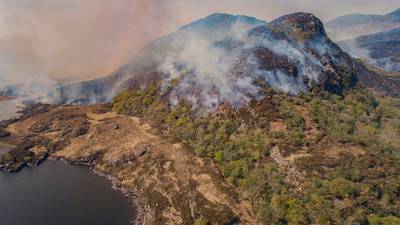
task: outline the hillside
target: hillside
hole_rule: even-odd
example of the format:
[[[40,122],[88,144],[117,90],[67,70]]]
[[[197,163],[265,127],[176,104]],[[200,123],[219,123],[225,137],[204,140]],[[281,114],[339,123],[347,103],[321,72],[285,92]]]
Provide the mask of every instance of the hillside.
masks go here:
[[[0,170],[15,172],[27,166],[37,165],[48,157],[90,166],[94,171],[109,177],[117,187],[125,191],[140,206],[139,223],[150,224],[344,224],[400,224],[400,99],[384,97],[363,87],[357,79],[363,62],[354,60],[329,38],[321,21],[310,13],[296,13],[280,17],[267,23],[251,17],[215,14],[190,24],[169,35],[153,41],[127,64],[112,74],[102,79],[63,86],[60,90],[65,103],[111,102],[111,104],[90,106],[64,106],[34,105],[25,109],[21,117],[0,123],[0,141],[13,144],[14,148],[0,159]]]
[[[265,25],[260,25],[260,21],[253,18],[248,18],[242,22],[238,16],[215,14],[184,27],[168,36],[156,40],[149,44],[129,63],[114,73],[103,79],[65,86],[61,87],[61,94],[65,101],[87,101],[91,102],[109,100],[117,93],[128,88],[137,88],[162,81],[164,90],[169,92],[166,96],[172,103],[183,96],[187,99],[192,99],[199,103],[199,108],[206,108],[211,109],[224,101],[234,105],[242,105],[253,99],[261,97],[260,88],[266,85],[292,94],[296,94],[316,88],[323,89],[338,93],[355,84],[355,72],[351,58],[327,37],[322,22],[313,15],[305,13],[298,13],[279,18]],[[230,29],[220,29],[218,25],[221,17],[229,21],[233,20],[235,25],[225,27]],[[205,29],[212,35],[202,35]]]
[[[400,78],[399,73],[388,73],[361,60],[356,60],[357,77],[360,84],[365,87],[373,90],[386,96],[398,98],[400,97]]]
[[[363,60],[367,63],[371,65],[379,68],[386,72],[391,73],[400,72],[400,28],[394,29],[373,34],[361,36],[354,39],[344,41],[337,43],[351,55],[356,58],[359,58]]]
[[[338,41],[355,38],[356,37],[380,32],[400,27],[400,9],[398,9],[386,15],[374,15],[356,14],[352,14],[339,17],[333,20],[326,23],[326,27],[329,35],[333,40]]]
[[[400,83],[399,77],[400,67],[400,9],[386,15],[363,15],[357,14],[340,17],[326,24],[329,36],[335,40],[340,40],[337,44],[350,55],[356,60],[357,77],[362,85],[366,86],[386,95],[397,97]]]
[[[166,61],[168,57],[175,57],[189,45],[193,44],[195,36],[201,43],[208,44],[212,43],[229,35],[239,34],[246,31],[251,28],[265,24],[267,23],[252,17],[223,14],[217,13],[204,18],[182,27],[172,34],[156,39],[148,44],[125,65],[115,72],[101,79],[90,81],[66,85],[62,86],[59,91],[63,101],[68,102],[80,102],[88,103],[109,101],[120,91],[127,88],[130,85],[128,80],[135,76],[146,76],[151,73],[157,72],[160,65]]]

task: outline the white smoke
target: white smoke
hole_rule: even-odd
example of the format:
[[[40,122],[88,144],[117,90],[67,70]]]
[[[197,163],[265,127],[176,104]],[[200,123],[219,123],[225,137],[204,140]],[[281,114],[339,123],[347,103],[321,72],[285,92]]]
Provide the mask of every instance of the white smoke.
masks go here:
[[[33,102],[56,103],[60,100],[59,97],[60,97],[57,88],[58,84],[54,80],[50,79],[47,75],[35,70],[31,67],[27,66],[26,64],[19,67],[15,66],[18,61],[16,61],[9,56],[11,55],[0,54],[0,89],[5,90],[4,94],[14,95],[18,95],[20,102]]]
[[[366,63],[376,67],[382,69],[387,72],[400,72],[400,63],[395,61],[393,61],[391,57],[384,57],[376,58],[378,57],[373,57],[372,52],[372,51],[359,45],[356,39],[352,39],[354,40],[347,41],[341,44],[341,45],[345,51],[349,53],[353,58],[363,59]]]
[[[214,40],[210,41],[195,34],[189,34],[184,36],[181,42],[185,43],[180,53],[167,58],[163,64],[159,68],[165,75],[163,86],[164,91],[172,82],[178,80],[178,84],[174,86],[170,96],[172,104],[177,104],[183,98],[188,101],[196,108],[205,108],[210,111],[214,110],[222,103],[228,103],[233,106],[243,106],[255,98],[257,99],[263,97],[260,91],[260,86],[254,82],[258,80],[263,80],[273,88],[291,94],[297,94],[308,89],[310,87],[302,81],[304,77],[311,81],[317,82],[324,69],[319,60],[302,49],[302,46],[296,46],[291,42],[284,40],[278,40],[268,36],[255,38],[247,35],[247,29],[240,29],[236,26],[232,26],[235,27],[235,32],[230,32],[224,37],[216,42]],[[291,62],[295,63],[298,71],[299,76],[292,76],[279,69],[269,70],[260,69],[260,64],[259,59],[252,55],[243,57],[243,53],[257,47],[263,47],[268,49],[277,55],[286,57]],[[232,49],[221,47],[226,41],[235,43],[239,42],[241,47]],[[242,67],[242,77],[237,74],[237,67]],[[329,51],[326,46],[321,45],[319,51]]]

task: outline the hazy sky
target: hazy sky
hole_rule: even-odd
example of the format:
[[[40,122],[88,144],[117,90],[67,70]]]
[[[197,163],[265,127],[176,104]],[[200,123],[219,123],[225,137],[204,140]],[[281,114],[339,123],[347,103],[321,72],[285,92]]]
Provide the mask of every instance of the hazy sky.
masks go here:
[[[120,66],[139,49],[150,40],[174,30],[181,25],[214,12],[221,12],[250,15],[266,20],[270,20],[284,14],[299,11],[306,11],[314,13],[325,21],[329,20],[337,16],[349,13],[366,13],[385,14],[400,7],[400,0],[270,0],[100,0],[0,0],[0,78],[7,79],[23,78],[39,73],[61,80],[86,79],[108,74]]]

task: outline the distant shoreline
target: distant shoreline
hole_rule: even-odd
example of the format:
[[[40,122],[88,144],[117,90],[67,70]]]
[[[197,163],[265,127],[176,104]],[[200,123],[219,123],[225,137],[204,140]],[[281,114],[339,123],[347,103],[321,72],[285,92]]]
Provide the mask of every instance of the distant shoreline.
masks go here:
[[[4,101],[11,100],[17,98],[14,96],[0,96],[0,101]]]

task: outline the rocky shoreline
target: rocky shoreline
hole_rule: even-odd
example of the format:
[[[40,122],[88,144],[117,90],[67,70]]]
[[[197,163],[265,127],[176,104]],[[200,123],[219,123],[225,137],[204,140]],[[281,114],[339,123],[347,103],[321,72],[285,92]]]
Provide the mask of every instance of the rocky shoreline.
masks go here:
[[[19,172],[22,168],[26,166],[33,167],[37,167],[46,160],[53,160],[62,161],[67,164],[72,165],[77,165],[82,166],[89,167],[93,173],[99,176],[104,177],[111,181],[113,189],[122,192],[125,197],[129,202],[134,211],[134,217],[130,220],[130,224],[134,225],[138,225],[142,224],[143,218],[144,209],[139,205],[139,197],[136,191],[131,190],[123,187],[120,180],[110,174],[104,173],[99,171],[95,169],[95,165],[89,162],[81,161],[71,161],[61,157],[51,157],[53,156],[48,157],[46,156],[39,160],[34,163],[35,164],[23,162],[14,167],[16,169],[11,169],[4,165],[0,165],[0,171],[11,173],[15,173]]]
[[[53,156],[47,152],[36,154],[30,154],[24,157],[33,157],[33,159],[28,161],[26,160],[21,160],[16,162],[8,163],[4,163],[3,160],[0,160],[0,171],[8,173],[17,173],[25,167],[37,167],[42,163],[47,160],[55,160],[62,161],[67,164],[72,165],[76,165],[89,167],[93,173],[99,176],[106,178],[112,182],[112,187],[114,190],[121,191],[128,200],[131,206],[134,211],[134,216],[129,222],[133,225],[137,225],[142,224],[143,212],[143,208],[139,204],[139,199],[138,195],[135,191],[122,187],[120,180],[110,174],[102,172],[96,170],[96,166],[93,160],[69,160],[64,157],[57,157]],[[29,108],[25,108],[19,111],[18,110],[19,115],[5,120],[0,121],[0,138],[7,138],[11,136],[11,133],[5,130],[9,125],[19,122],[38,114],[47,112],[56,106],[44,105],[39,105],[33,105]],[[22,149],[31,147],[31,145],[28,147],[21,147],[20,145],[11,149],[8,153],[19,148],[23,148]],[[13,98],[4,98],[6,97],[0,99],[0,101],[5,100],[9,100]]]

